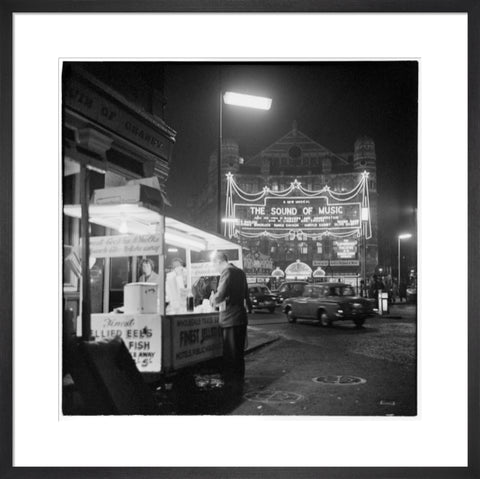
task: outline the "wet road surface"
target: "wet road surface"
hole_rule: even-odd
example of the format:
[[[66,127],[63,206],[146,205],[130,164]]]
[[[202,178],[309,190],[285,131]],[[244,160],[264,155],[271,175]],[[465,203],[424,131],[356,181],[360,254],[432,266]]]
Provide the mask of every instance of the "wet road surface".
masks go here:
[[[416,415],[417,380],[416,375],[416,312],[414,306],[402,304],[393,308],[389,317],[377,317],[368,319],[363,328],[356,328],[350,323],[335,323],[331,328],[322,328],[317,323],[299,320],[296,324],[289,324],[278,309],[274,314],[258,312],[249,316],[250,334],[259,331],[270,335],[277,341],[257,349],[246,356],[246,377],[242,389],[231,390],[226,389],[221,378],[219,361],[214,361],[183,373],[166,383],[159,385],[155,393],[163,414],[181,414],[286,415],[407,416]]]

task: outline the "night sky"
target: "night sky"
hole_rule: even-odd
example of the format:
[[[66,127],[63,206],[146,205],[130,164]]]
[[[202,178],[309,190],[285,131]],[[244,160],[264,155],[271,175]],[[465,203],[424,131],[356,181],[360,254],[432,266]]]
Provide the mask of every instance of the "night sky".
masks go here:
[[[180,217],[185,216],[187,200],[206,186],[209,155],[216,150],[218,134],[218,106],[220,89],[266,96],[273,98],[271,111],[260,111],[224,105],[223,125],[225,138],[235,139],[240,144],[240,155],[248,159],[290,131],[293,121],[297,121],[298,129],[314,140],[336,153],[353,152],[355,138],[362,135],[370,136],[375,142],[377,158],[377,184],[379,195],[379,240],[394,247],[396,234],[406,228],[412,231],[412,214],[417,205],[417,123],[418,67],[416,62],[307,62],[303,63],[237,63],[233,64],[199,63],[165,63],[166,122],[178,132],[168,184],[168,193],[175,214]]]

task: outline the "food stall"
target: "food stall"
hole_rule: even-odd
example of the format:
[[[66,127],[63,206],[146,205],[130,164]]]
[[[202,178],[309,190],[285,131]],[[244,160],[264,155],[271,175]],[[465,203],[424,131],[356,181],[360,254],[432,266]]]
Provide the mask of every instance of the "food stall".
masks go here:
[[[122,307],[111,307],[107,288],[103,288],[103,312],[91,313],[91,338],[97,340],[121,336],[140,372],[145,374],[146,379],[186,367],[222,355],[221,332],[218,323],[218,313],[211,308],[208,296],[211,292],[211,288],[199,286],[201,278],[211,278],[219,274],[214,271],[210,256],[215,250],[227,253],[230,263],[242,267],[242,251],[240,246],[219,235],[205,231],[174,218],[166,216],[162,210],[158,191],[150,186],[138,182],[122,186],[95,190],[89,205],[89,222],[107,228],[108,235],[89,237],[89,263],[93,265],[98,258],[109,260],[121,257],[130,257],[136,266],[144,258],[157,258],[155,265],[159,271],[142,282],[134,273],[130,283],[124,285],[123,303]],[[167,273],[166,259],[170,250],[181,253],[184,264]],[[64,205],[64,214],[76,218],[81,218],[81,205]],[[80,320],[77,324],[77,335],[82,335]],[[105,269],[105,276],[109,274],[110,269]]]

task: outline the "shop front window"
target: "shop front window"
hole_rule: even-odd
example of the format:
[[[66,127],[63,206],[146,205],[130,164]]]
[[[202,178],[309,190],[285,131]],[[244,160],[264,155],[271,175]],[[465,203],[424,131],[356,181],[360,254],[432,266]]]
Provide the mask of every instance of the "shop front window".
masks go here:
[[[103,313],[103,304],[104,282],[104,276],[105,258],[97,258],[92,266],[90,270],[91,300],[91,313]]]
[[[121,306],[123,306],[123,294],[124,286],[130,282],[131,282],[131,258],[127,257],[119,257],[117,258],[111,258],[110,263],[110,280],[109,303],[109,309],[112,310]]]

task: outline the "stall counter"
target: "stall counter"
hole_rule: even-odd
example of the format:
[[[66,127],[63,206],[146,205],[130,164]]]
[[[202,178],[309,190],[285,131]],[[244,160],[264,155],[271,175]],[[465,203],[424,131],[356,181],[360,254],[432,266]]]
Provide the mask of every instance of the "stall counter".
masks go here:
[[[126,314],[112,313],[91,315],[91,325],[92,335],[95,340],[109,339],[120,335],[141,373],[161,373],[173,371],[221,356],[222,352],[222,336],[218,312],[160,316],[160,314]]]

